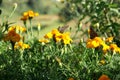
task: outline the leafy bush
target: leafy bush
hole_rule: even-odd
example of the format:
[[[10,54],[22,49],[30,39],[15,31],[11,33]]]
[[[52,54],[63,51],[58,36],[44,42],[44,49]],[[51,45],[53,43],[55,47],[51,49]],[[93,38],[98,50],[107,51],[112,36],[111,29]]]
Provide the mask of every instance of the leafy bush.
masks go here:
[[[34,35],[32,24],[33,18],[39,16],[39,14],[31,10],[24,12],[21,18],[25,27],[22,27],[18,25],[13,25],[13,23],[9,23],[9,18],[10,18],[15,15],[13,15],[13,14],[17,7],[17,4],[14,4],[14,8],[10,15],[7,17],[6,21],[1,22],[0,29],[0,79],[3,80],[104,80],[102,79],[109,80],[119,80],[120,78],[120,59],[119,61],[120,55],[120,48],[115,41],[118,35],[117,32],[119,32],[118,28],[114,29],[119,25],[119,23],[111,21],[111,19],[117,18],[118,20],[118,15],[116,16],[110,15],[112,16],[105,16],[112,13],[110,9],[114,7],[109,4],[109,2],[101,0],[102,1],[92,0],[87,1],[73,0],[67,0],[66,2],[70,4],[70,6],[73,2],[75,6],[74,12],[75,10],[78,14],[76,8],[80,8],[84,7],[81,13],[85,13],[80,16],[79,14],[78,20],[81,21],[85,16],[89,16],[90,18],[91,26],[95,26],[96,23],[98,25],[95,27],[90,27],[89,35],[90,37],[87,41],[81,40],[79,41],[81,42],[76,42],[73,40],[75,39],[70,37],[70,33],[64,30],[66,26],[62,27],[57,28],[59,29],[54,29],[50,32],[44,35],[44,39],[39,39],[34,37],[35,33]],[[81,28],[82,26],[79,27],[79,23],[77,32],[82,29]],[[104,13],[104,9],[108,9],[108,12]],[[40,24],[38,27],[38,34],[40,30]],[[106,27],[109,25],[113,25],[114,26]],[[113,33],[110,32],[110,30],[113,30]],[[79,2],[83,4],[80,6]],[[98,36],[98,34],[100,35],[102,36]],[[110,22],[107,21],[110,20]],[[117,8],[116,6],[115,9]]]

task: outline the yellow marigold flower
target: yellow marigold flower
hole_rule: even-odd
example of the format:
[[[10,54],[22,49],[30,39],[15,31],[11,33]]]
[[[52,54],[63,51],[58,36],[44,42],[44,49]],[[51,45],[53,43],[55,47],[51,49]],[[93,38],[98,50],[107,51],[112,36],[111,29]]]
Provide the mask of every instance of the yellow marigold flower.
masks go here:
[[[88,39],[87,42],[87,48],[94,48],[94,45],[92,43],[92,39]]]
[[[110,51],[110,47],[106,44],[102,44],[103,48],[104,49],[102,49],[105,54],[109,49]]]
[[[28,17],[31,18],[32,18],[39,15],[39,14],[34,12],[31,10],[29,10],[28,13]]]
[[[48,33],[44,36],[44,38],[51,39],[53,36],[54,35],[50,32]]]
[[[67,80],[74,80],[74,78],[70,78]]]
[[[51,33],[54,35],[61,33],[59,32],[58,29],[53,29]]]
[[[94,39],[95,41],[100,43],[101,45],[103,42],[103,40],[99,37],[95,37]]]
[[[72,40],[69,35],[71,35],[67,32],[65,33],[61,33],[57,30],[59,29],[53,29],[53,30],[45,35],[44,38],[50,39],[53,38],[55,42],[58,42],[63,41],[64,44],[70,44],[71,41],[72,43]]]
[[[60,42],[62,39],[62,34],[60,33],[56,33],[54,36],[56,42]]]
[[[104,65],[105,64],[105,60],[101,60],[100,63],[100,64]]]
[[[90,39],[87,41],[87,48],[96,48],[100,46],[100,43],[94,40]]]
[[[24,27],[20,27],[20,31],[22,32],[26,32],[26,28]]]
[[[25,49],[29,49],[31,47],[27,44],[22,43],[24,42],[17,42],[19,43],[15,44],[14,48],[18,48]]]
[[[27,44],[23,44],[22,49],[29,49],[31,47]]]
[[[110,49],[116,52],[120,52],[120,48],[115,44],[110,44]]]
[[[14,47],[15,49],[21,47],[22,47],[23,43],[24,42],[20,42],[16,43]]]
[[[22,26],[14,25],[16,26],[12,26],[7,30],[9,31],[14,30],[24,32],[26,31],[26,28],[24,27],[20,27]]]
[[[16,30],[23,32],[27,31],[26,30],[26,28],[25,27],[17,26],[16,25]]]
[[[106,39],[106,42],[112,42],[113,38],[114,37],[110,37]]]
[[[98,80],[110,80],[110,79],[107,75],[103,74],[103,76],[102,74]]]
[[[28,11],[23,13],[23,17],[22,15],[21,20],[26,21],[28,19],[32,19],[34,17],[39,15],[39,13],[36,13],[31,10]]]
[[[32,18],[35,16],[34,12],[31,10],[28,11],[28,16]]]
[[[9,33],[5,35],[4,40],[5,41],[10,41],[8,40],[15,42],[21,41],[20,40],[20,35],[18,34],[13,30],[12,30],[8,32]]]
[[[95,48],[101,45],[100,44],[100,43],[93,40],[90,41],[89,39],[90,42],[87,42],[87,48]]]
[[[96,37],[93,39],[88,39],[87,42],[87,48],[96,48],[100,46],[100,45],[104,43],[100,37]]]
[[[62,34],[62,39],[64,44],[69,44],[73,41],[72,40],[70,37],[70,33],[68,32]]]
[[[23,15],[24,17],[28,17],[28,12],[24,12]]]
[[[15,32],[16,28],[15,26],[12,26],[8,28],[8,31],[14,30]]]

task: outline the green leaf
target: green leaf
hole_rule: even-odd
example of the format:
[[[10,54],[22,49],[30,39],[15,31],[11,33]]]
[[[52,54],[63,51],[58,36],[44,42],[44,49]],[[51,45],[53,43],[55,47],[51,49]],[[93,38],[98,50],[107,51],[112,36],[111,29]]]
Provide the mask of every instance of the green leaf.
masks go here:
[[[109,4],[109,7],[112,8],[118,8],[118,4]]]

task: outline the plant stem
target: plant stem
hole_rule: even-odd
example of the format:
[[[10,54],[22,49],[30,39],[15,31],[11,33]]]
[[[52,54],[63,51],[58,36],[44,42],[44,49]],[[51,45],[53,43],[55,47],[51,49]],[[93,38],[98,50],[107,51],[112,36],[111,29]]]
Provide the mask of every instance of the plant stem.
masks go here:
[[[32,21],[33,20],[29,19],[31,31],[31,36],[33,39],[33,32],[32,25]]]
[[[24,25],[27,31],[27,33],[28,39],[30,37],[27,24],[26,21],[24,21]]]

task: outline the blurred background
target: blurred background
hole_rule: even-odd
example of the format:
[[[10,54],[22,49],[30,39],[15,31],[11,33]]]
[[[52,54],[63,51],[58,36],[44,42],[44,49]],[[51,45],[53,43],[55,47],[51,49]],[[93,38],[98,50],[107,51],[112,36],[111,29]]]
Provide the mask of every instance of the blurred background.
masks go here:
[[[10,14],[13,9],[14,2],[15,3],[17,3],[17,8],[15,12],[12,17],[11,17],[9,21],[12,23],[13,22],[15,24],[19,25],[24,26],[22,21],[20,19],[23,13],[24,12],[29,10],[33,10],[34,12],[38,12],[40,15],[39,16],[34,18],[32,22],[34,24],[32,24],[35,31],[37,29],[37,25],[40,24],[41,24],[41,33],[40,31],[41,36],[39,37],[41,37],[46,33],[54,28],[56,28],[60,26],[63,26],[64,24],[68,24],[64,21],[60,20],[60,16],[59,15],[61,11],[61,10],[64,6],[65,5],[60,2],[58,1],[60,0],[0,0],[1,1],[0,8],[2,11],[1,19],[0,20],[3,21],[4,21],[6,17]],[[37,34],[36,32],[35,34]]]
[[[22,21],[20,19],[24,11],[33,10],[34,12],[38,12],[40,15],[32,20],[33,30],[34,28],[34,34],[38,37],[37,32],[36,32],[38,24],[40,24],[41,25],[40,38],[53,29],[56,28],[66,25],[69,25],[69,27],[67,30],[71,31],[72,36],[76,36],[76,40],[79,36],[79,38],[85,34],[87,34],[87,30],[91,24],[94,28],[97,23],[98,23],[100,27],[99,28],[95,28],[95,31],[98,32],[99,35],[103,35],[105,33],[103,32],[108,32],[109,35],[111,32],[111,28],[109,27],[108,29],[108,26],[112,26],[112,31],[115,30],[113,31],[117,34],[115,35],[113,35],[118,37],[118,35],[116,35],[119,33],[118,29],[117,29],[120,24],[119,25],[120,19],[120,0],[0,0],[0,9],[2,10],[2,14],[0,20],[1,22],[5,20],[8,15],[10,14],[13,9],[14,2],[15,3],[17,3],[17,8],[14,14],[9,20],[10,23],[13,23],[19,25],[24,26]],[[109,17],[109,19],[110,23],[107,22]],[[107,19],[106,16],[108,17]],[[108,16],[106,15],[110,15]],[[82,22],[82,26],[81,24]],[[115,25],[115,29],[114,27]],[[77,31],[77,35],[76,33]]]

